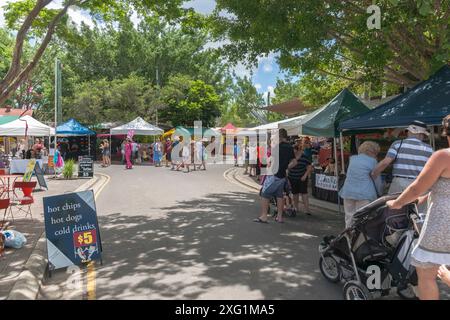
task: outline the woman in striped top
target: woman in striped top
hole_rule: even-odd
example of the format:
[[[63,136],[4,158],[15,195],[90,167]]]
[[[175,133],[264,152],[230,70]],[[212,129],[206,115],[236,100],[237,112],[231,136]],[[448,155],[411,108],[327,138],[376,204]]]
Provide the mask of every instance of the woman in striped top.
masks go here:
[[[313,169],[312,164],[312,160],[304,151],[305,148],[310,148],[310,140],[304,140],[301,148],[296,148],[296,155],[297,164],[293,168],[289,169],[288,173],[288,177],[290,185],[292,190],[295,209],[299,212],[299,195],[301,194],[303,203],[305,208],[305,214],[310,215],[309,203],[308,194],[308,179]]]

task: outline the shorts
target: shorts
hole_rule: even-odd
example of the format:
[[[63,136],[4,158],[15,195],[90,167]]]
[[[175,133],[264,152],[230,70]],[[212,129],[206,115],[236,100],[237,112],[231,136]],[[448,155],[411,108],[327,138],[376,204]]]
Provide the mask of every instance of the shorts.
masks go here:
[[[274,197],[279,198],[283,198],[285,188],[286,180],[284,179],[275,178],[267,187],[263,184],[263,188],[261,191],[261,197],[268,199],[272,199]],[[265,185],[268,180],[266,178]]]
[[[289,178],[289,181],[291,185],[292,192],[294,195],[301,194],[308,194],[308,179],[304,180],[306,181],[301,181],[301,179],[293,179]]]

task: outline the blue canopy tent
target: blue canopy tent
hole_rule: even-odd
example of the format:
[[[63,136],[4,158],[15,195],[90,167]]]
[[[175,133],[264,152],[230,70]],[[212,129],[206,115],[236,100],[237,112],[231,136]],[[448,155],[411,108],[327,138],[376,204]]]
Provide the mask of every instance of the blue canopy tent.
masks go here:
[[[421,121],[427,124],[434,131],[434,127],[442,125],[442,119],[450,113],[450,65],[445,65],[427,80],[420,83],[405,93],[386,103],[366,113],[357,116],[348,120],[341,122],[339,128],[341,132],[345,131],[350,132],[360,132],[366,130],[392,128],[405,128],[415,120]],[[433,133],[430,137],[433,148],[435,148],[435,136]]]
[[[429,126],[440,126],[443,118],[450,113],[450,66],[445,65],[427,80],[420,83],[407,92],[384,104],[376,108],[340,123],[339,129],[342,131],[355,131],[390,128],[400,128],[407,127],[412,121],[417,120],[424,122]]]
[[[90,136],[95,134],[97,133],[93,131],[88,128],[83,126],[79,122],[72,118],[66,122],[56,127],[56,135],[59,136],[88,136],[89,140],[89,156],[91,153],[91,149]]]

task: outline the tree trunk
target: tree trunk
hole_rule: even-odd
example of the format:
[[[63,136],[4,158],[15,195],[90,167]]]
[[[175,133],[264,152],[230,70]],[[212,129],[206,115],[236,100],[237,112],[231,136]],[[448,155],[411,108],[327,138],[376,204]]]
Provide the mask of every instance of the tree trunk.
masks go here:
[[[17,76],[20,71],[20,62],[22,57],[23,49],[23,44],[26,38],[26,35],[30,28],[34,20],[39,14],[43,8],[51,2],[51,0],[38,0],[35,6],[29,14],[23,23],[17,34],[15,47],[13,53],[13,57],[10,68],[4,78],[0,82],[0,93],[2,93],[5,88],[8,84],[11,81]]]
[[[4,104],[7,99],[13,94],[24,80],[28,78],[30,74],[36,66],[39,61],[52,38],[55,31],[56,26],[59,22],[61,18],[65,15],[69,7],[74,4],[77,0],[73,0],[68,2],[65,6],[53,19],[50,23],[46,34],[40,46],[36,52],[33,58],[26,67],[21,70],[16,71],[14,77],[9,79],[8,81],[3,80],[1,89],[0,94],[0,105]],[[48,3],[48,0],[43,1]],[[41,3],[42,1],[37,2]],[[23,39],[22,42],[23,45]]]

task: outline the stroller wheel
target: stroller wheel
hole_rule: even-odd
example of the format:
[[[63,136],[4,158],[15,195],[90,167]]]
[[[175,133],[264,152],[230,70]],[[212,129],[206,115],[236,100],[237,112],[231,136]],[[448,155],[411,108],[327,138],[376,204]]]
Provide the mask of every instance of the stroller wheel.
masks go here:
[[[344,299],[347,300],[370,300],[372,299],[372,295],[369,291],[365,285],[357,281],[352,280],[346,283],[345,284],[343,290]]]
[[[341,269],[338,262],[337,263],[336,259],[331,256],[324,256],[326,257],[321,256],[319,260],[319,267],[322,274],[327,280],[333,283],[336,283],[340,281],[341,277]]]
[[[418,299],[416,295],[416,293],[413,286],[409,284],[408,284],[406,288],[397,288],[397,293],[402,299],[409,300],[416,300]]]

